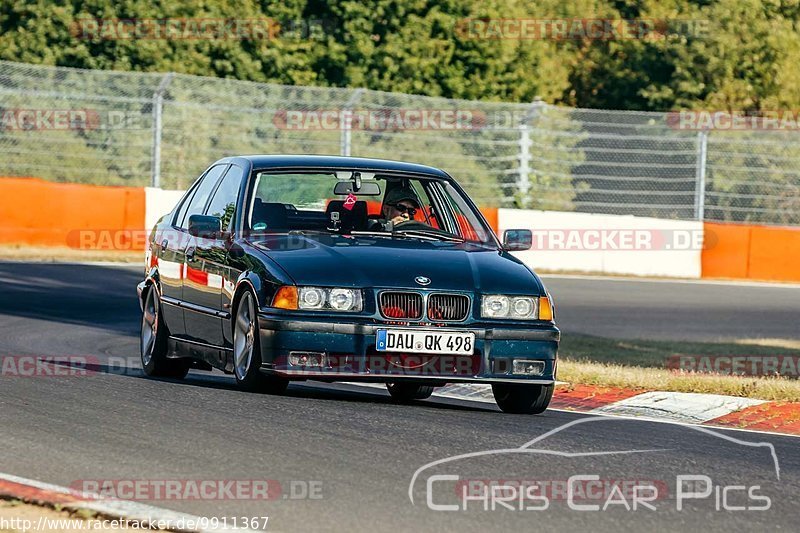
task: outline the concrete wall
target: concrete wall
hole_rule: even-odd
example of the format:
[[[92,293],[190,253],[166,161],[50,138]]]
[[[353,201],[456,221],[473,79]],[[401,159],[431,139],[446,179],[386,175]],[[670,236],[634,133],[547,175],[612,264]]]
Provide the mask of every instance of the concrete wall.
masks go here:
[[[148,230],[152,228],[162,216],[170,212],[183,195],[185,191],[169,190],[147,187],[145,188],[146,206],[144,222],[144,228]]]
[[[498,226],[500,236],[507,229],[519,228],[534,230],[534,247],[531,251],[515,252],[516,256],[535,269],[552,271],[593,272],[597,273],[694,278],[701,278],[701,251],[703,226],[701,222],[669,220],[641,217],[546,211],[499,209]]]

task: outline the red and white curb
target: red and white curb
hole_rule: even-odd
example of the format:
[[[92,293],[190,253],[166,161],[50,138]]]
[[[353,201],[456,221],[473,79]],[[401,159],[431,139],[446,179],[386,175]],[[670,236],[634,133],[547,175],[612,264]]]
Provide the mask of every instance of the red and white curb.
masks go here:
[[[101,516],[121,519],[142,524],[169,524],[164,530],[197,533],[233,531],[233,528],[214,528],[201,526],[210,523],[210,519],[169,510],[137,502],[105,498],[98,495],[76,491],[72,489],[8,474],[0,473],[0,499],[16,499],[29,503],[76,511],[83,510],[91,511]],[[251,532],[251,530],[236,527],[235,532]],[[148,526],[140,529],[150,529]]]
[[[621,388],[563,384],[559,383],[552,398],[550,409],[684,424],[688,424],[800,436],[800,402],[779,402],[712,394],[630,390]],[[433,396],[495,404],[490,385],[466,384],[454,384],[435,389]],[[384,388],[384,385],[352,383],[354,385]]]
[[[617,402],[594,409],[592,413],[603,414],[610,414],[634,417],[661,418],[678,422],[702,424],[755,405],[762,405],[765,401],[752,399],[712,394],[686,393],[656,391],[643,393]]]

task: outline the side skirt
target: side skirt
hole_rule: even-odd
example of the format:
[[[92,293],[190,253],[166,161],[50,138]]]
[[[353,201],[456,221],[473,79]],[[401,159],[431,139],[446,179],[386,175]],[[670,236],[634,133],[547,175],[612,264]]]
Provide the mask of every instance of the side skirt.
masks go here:
[[[169,337],[168,342],[168,352],[167,357],[172,358],[191,358],[193,361],[193,368],[212,371],[215,368],[223,371],[229,373],[226,369],[227,362],[231,357],[232,350],[185,339],[173,337]]]

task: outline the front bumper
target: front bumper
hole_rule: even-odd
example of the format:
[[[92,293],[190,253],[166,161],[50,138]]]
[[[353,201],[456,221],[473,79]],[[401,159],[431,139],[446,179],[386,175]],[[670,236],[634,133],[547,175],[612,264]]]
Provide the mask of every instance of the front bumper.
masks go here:
[[[291,318],[260,313],[259,322],[263,372],[293,379],[310,379],[326,381],[361,381],[382,382],[404,380],[450,383],[468,382],[477,383],[523,383],[548,385],[555,382],[556,364],[560,332],[553,324],[545,323],[518,325],[470,324],[461,326],[429,327],[434,330],[468,331],[475,333],[475,350],[472,356],[433,356],[421,354],[396,354],[375,351],[377,329],[410,328],[390,324],[333,321],[329,319]],[[545,367],[539,376],[511,374],[513,359],[542,361]],[[315,367],[291,365],[289,355],[293,352],[304,352],[322,354],[323,364]]]

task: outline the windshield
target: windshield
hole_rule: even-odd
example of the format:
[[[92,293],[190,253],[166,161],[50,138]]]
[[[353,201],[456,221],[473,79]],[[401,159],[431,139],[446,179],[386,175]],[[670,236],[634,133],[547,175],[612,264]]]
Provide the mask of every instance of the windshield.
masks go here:
[[[490,229],[458,189],[441,179],[385,175],[346,170],[334,172],[258,172],[248,205],[246,225],[252,232],[281,233],[296,231],[319,232],[357,236],[362,234],[383,235],[394,238],[411,238],[460,242],[465,241],[491,245],[497,244]]]

